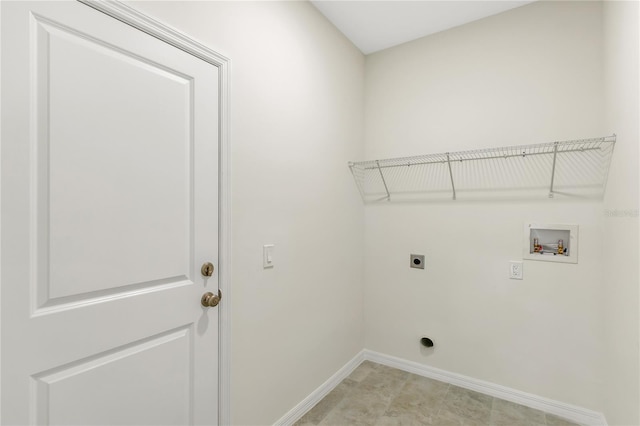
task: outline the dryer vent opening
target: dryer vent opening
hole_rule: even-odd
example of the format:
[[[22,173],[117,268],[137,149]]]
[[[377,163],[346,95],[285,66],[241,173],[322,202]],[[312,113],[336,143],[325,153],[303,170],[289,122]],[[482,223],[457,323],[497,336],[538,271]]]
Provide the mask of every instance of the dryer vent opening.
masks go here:
[[[422,337],[420,340],[421,345],[429,348],[434,346],[434,342],[430,338],[426,337]]]

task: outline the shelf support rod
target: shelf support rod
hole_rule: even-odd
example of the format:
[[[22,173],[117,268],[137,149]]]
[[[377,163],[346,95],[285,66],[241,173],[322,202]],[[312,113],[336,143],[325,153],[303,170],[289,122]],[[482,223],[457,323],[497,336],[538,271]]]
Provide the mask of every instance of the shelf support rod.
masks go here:
[[[553,198],[554,196],[553,188],[554,182],[556,164],[556,160],[558,149],[558,142],[554,142],[554,152],[552,170],[550,187],[549,194],[549,198]]]
[[[354,171],[354,169],[355,163],[351,162],[349,162],[349,167],[353,177],[355,181],[360,194],[364,202],[365,201],[366,201],[363,184],[362,185],[360,181],[357,177]]]
[[[376,160],[377,167],[379,171],[384,187],[387,194],[387,200],[391,201],[390,200],[390,194],[381,168],[378,160]]]
[[[447,162],[450,176],[452,186],[453,196],[453,200],[456,200],[456,193],[452,171],[449,153],[446,153],[447,158]]]

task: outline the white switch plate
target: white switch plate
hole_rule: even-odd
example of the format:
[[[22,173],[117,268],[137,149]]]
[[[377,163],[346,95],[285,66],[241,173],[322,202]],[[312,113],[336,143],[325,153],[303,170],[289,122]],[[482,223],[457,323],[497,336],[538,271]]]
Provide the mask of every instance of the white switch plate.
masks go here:
[[[522,280],[523,278],[523,262],[521,261],[510,261],[509,266],[509,278],[511,279],[515,279]]]
[[[263,245],[263,268],[272,268],[274,265],[274,257],[273,259],[274,251],[274,246],[273,244]]]

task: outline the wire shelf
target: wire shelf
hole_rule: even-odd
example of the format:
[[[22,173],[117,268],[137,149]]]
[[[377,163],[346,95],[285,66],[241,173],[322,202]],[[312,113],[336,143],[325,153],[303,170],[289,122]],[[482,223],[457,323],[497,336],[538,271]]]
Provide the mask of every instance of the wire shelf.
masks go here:
[[[521,198],[560,197],[599,198],[603,196],[616,137],[616,134],[606,137],[455,152],[348,163],[364,202],[454,199]]]

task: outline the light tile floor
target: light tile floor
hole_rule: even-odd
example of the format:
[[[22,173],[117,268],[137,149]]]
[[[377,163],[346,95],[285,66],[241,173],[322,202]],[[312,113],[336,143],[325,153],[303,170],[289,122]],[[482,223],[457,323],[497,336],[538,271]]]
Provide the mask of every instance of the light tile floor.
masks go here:
[[[325,425],[425,425],[440,426],[459,425],[482,426],[576,426],[576,424],[551,414],[455,386],[371,362],[366,360],[359,367],[298,421],[294,426]]]

